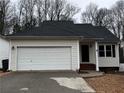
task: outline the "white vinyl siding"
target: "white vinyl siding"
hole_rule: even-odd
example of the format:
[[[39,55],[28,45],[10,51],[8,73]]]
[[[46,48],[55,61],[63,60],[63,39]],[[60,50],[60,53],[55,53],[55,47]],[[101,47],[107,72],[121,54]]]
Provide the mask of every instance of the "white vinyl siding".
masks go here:
[[[121,63],[120,66],[119,71],[122,71],[123,73],[124,69],[124,63]]]
[[[79,68],[80,63],[79,60],[79,41],[77,40],[11,40],[11,47],[14,47],[14,50],[11,50],[11,57],[10,70],[16,71],[17,70],[18,62],[17,64],[18,58],[17,59],[18,55],[18,47],[70,47],[71,52],[70,56],[71,54],[71,59],[70,57],[71,63],[71,70],[78,70]]]
[[[9,59],[9,42],[6,40],[0,37],[0,68],[2,68],[2,60],[5,59]]]

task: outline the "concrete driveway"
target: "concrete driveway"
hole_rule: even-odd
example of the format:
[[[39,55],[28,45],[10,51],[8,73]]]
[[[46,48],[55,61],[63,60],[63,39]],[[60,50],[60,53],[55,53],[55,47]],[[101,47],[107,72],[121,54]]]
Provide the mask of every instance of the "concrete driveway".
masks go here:
[[[95,91],[90,87],[89,86],[81,77],[80,78],[76,72],[14,72],[10,74],[2,77],[0,77],[0,93],[84,93],[84,92],[88,93],[92,93]]]

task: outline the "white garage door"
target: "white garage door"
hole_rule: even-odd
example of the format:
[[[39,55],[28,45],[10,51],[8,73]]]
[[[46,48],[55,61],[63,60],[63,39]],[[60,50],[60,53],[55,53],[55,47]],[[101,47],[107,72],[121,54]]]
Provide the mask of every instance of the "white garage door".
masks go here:
[[[52,48],[46,47],[42,48],[18,48],[18,54],[17,52],[18,57],[17,60],[18,58],[17,69],[20,70],[71,70],[71,48],[69,47],[63,47],[65,48],[57,47],[56,48],[54,47]]]

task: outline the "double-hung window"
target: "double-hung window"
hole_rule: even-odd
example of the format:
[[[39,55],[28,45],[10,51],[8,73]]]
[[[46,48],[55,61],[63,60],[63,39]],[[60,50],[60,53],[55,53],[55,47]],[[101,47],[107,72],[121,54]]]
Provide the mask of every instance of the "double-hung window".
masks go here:
[[[99,57],[115,57],[115,45],[99,45]]]
[[[106,45],[106,57],[112,57],[112,49],[111,45]]]
[[[105,57],[105,50],[104,45],[99,45],[99,56],[101,57]]]

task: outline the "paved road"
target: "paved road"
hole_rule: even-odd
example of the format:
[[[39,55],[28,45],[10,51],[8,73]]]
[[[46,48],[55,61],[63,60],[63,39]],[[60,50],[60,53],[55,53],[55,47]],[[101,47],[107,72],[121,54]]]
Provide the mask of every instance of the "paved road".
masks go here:
[[[0,77],[0,93],[83,93],[79,90],[74,89],[64,86],[60,85],[56,80],[50,78],[58,78],[62,77],[67,78],[75,78],[79,77],[76,72],[14,72],[6,76]]]

